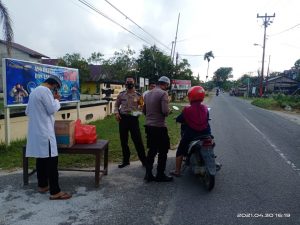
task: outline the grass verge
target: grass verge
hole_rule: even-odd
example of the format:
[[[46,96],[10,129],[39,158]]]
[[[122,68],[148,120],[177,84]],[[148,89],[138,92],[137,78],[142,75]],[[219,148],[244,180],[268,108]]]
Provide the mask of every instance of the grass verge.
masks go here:
[[[276,110],[280,110],[286,107],[286,106],[290,106],[295,111],[299,111],[300,109],[300,96],[288,96],[281,94],[277,94],[279,95],[274,95],[268,98],[257,98],[252,101],[252,104],[262,108]]]
[[[278,110],[280,109],[280,106],[276,100],[272,98],[268,99],[258,98],[259,99],[255,99],[250,103],[252,104],[259,107],[267,109],[271,109]]]

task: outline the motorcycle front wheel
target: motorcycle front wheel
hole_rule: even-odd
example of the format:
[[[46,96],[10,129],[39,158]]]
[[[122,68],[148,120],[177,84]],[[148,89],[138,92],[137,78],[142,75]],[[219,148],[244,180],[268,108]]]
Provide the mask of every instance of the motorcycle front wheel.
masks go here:
[[[214,188],[215,182],[215,176],[210,174],[206,171],[204,176],[203,179],[204,185],[207,190],[210,191]]]

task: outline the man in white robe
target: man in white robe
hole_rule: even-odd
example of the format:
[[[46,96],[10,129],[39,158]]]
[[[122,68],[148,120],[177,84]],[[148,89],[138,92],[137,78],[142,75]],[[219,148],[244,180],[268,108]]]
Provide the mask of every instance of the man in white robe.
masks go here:
[[[26,153],[26,157],[32,157],[36,158],[36,164],[38,184],[38,191],[41,193],[46,193],[50,188],[50,200],[59,200],[72,198],[70,194],[61,191],[58,182],[58,155],[57,146],[54,128],[54,124],[55,120],[54,115],[60,108],[60,96],[57,91],[62,85],[61,81],[57,76],[51,75],[44,83],[33,90],[30,94],[28,104],[25,113],[29,117],[27,137]]]

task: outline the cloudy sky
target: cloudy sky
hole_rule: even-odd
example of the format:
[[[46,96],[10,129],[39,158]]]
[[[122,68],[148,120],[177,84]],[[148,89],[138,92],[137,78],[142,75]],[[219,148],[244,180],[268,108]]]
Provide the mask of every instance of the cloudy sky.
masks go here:
[[[262,19],[258,19],[256,15],[275,15],[273,22],[267,29],[267,36],[265,66],[267,70],[270,55],[270,71],[282,71],[291,68],[300,56],[300,0],[294,0],[84,0],[94,6],[99,13],[92,10],[78,0],[1,0],[7,7],[13,22],[14,36],[14,41],[20,44],[53,58],[61,57],[67,53],[80,53],[83,57],[88,58],[92,52],[100,52],[108,58],[112,56],[114,52],[129,46],[138,53],[144,45],[149,46],[155,44],[167,54],[171,53],[172,42],[175,38],[176,28],[179,12],[180,18],[176,49],[181,59],[186,58],[190,62],[192,71],[196,77],[199,72],[201,80],[205,80],[207,64],[203,59],[204,52],[213,51],[215,59],[211,59],[209,77],[220,67],[232,67],[234,78],[238,78],[245,73],[257,74],[257,70],[261,69],[262,59],[263,30]],[[112,7],[110,3],[126,15],[143,29],[142,30]],[[100,14],[105,15],[122,26],[116,25]],[[254,43],[260,44],[254,47]]]

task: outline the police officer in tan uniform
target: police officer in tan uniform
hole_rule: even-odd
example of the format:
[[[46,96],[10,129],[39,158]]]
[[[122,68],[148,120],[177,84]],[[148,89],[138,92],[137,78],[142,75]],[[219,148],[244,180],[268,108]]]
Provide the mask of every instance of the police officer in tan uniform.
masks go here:
[[[141,113],[142,108],[143,104],[143,99],[140,93],[136,92],[135,87],[134,89],[135,84],[133,76],[127,76],[125,82],[126,90],[119,94],[115,103],[115,107],[114,112],[116,119],[119,123],[119,131],[120,137],[123,156],[123,162],[117,167],[121,168],[130,165],[130,150],[128,144],[128,133],[130,132],[132,140],[134,144],[139,158],[144,167],[146,163],[145,149],[142,140],[139,126],[139,122],[138,117]]]

